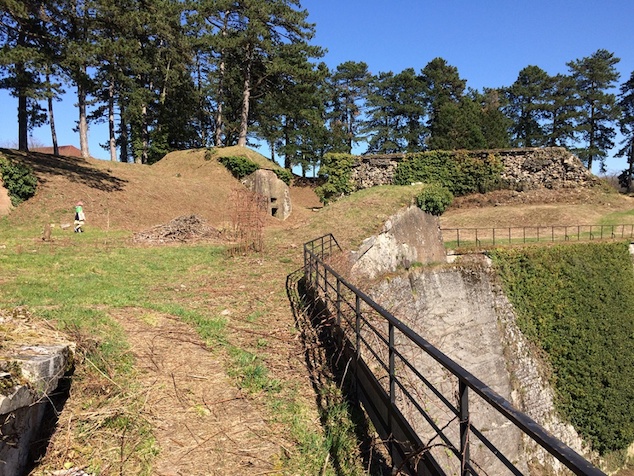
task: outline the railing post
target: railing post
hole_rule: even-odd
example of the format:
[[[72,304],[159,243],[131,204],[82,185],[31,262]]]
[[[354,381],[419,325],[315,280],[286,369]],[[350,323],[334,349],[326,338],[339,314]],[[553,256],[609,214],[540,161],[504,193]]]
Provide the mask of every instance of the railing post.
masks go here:
[[[389,391],[390,405],[388,409],[388,432],[390,436],[390,454],[393,455],[395,450],[394,446],[393,429],[393,410],[395,403],[395,352],[394,326],[390,321],[389,326],[389,335],[388,339],[389,343]]]
[[[336,323],[340,328],[341,322],[341,283],[339,277],[337,277],[336,282],[336,291],[337,295],[336,304],[336,308],[337,314],[336,319]]]
[[[324,297],[326,304],[328,301],[329,296],[328,289],[328,280],[327,273],[328,275],[328,270],[325,265],[324,268]]]
[[[460,432],[461,476],[468,476],[472,473],[469,469],[470,463],[469,437],[470,431],[470,421],[468,401],[468,386],[461,380],[459,380],[459,410]]]
[[[495,246],[495,228],[492,228],[492,238],[493,246]]]
[[[460,238],[459,233],[460,235],[460,229],[455,230],[457,231],[457,247],[460,247]]]
[[[356,293],[355,306],[355,337],[356,341],[355,344],[356,358],[358,359],[360,356],[360,296]]]

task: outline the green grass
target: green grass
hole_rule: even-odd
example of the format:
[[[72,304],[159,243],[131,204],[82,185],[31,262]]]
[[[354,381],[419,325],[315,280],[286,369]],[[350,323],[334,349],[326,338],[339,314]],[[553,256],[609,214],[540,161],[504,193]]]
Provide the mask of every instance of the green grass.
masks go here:
[[[223,247],[199,245],[146,248],[132,245],[127,234],[96,231],[82,234],[61,233],[50,243],[41,242],[39,230],[32,227],[15,228],[0,220],[0,301],[6,309],[25,305],[34,314],[52,321],[78,339],[97,343],[86,356],[85,375],[76,375],[74,386],[89,378],[106,378],[116,386],[108,394],[89,398],[85,405],[101,405],[101,398],[121,400],[121,410],[97,425],[79,425],[78,441],[83,441],[87,449],[84,462],[96,473],[104,466],[104,458],[119,458],[109,452],[122,433],[135,445],[124,449],[132,455],[119,465],[134,474],[151,474],[151,460],[157,452],[156,443],[146,422],[133,413],[143,403],[134,399],[136,370],[124,330],[109,316],[114,309],[134,308],[173,315],[190,324],[210,347],[222,349],[229,356],[226,372],[250,398],[264,401],[276,420],[287,428],[295,445],[289,454],[280,456],[279,467],[281,474],[320,474],[336,475],[329,454],[355,454],[356,441],[354,435],[343,438],[337,431],[348,433],[348,425],[340,425],[346,410],[335,406],[333,416],[321,418],[334,424],[325,430],[310,417],[310,405],[300,398],[290,382],[280,380],[267,367],[267,352],[271,351],[268,340],[259,337],[250,349],[232,340],[228,328],[230,318],[221,311],[250,302],[249,289],[224,289],[222,301],[209,298],[209,288],[217,288],[227,279],[243,276],[246,283],[253,281],[257,287],[267,271],[263,268],[252,269],[245,258],[228,258]],[[257,327],[272,305],[257,299],[257,305],[246,304],[247,311],[242,317],[244,325]],[[266,295],[275,297],[274,303],[286,298],[283,288]],[[272,265],[292,265],[292,261],[274,258]],[[144,461],[130,470],[130,463],[134,461]],[[344,474],[363,474],[352,470]]]
[[[620,211],[611,213],[602,218],[599,224],[604,225],[615,225],[630,224],[634,224],[634,209],[630,209],[632,210]]]

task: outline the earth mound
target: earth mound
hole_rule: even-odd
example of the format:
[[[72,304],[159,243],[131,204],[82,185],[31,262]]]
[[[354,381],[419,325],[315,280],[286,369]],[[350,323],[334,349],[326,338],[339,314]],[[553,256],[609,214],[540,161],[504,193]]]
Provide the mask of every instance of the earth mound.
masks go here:
[[[153,244],[176,243],[221,240],[221,234],[218,230],[211,226],[207,225],[206,221],[196,215],[184,215],[176,218],[165,224],[156,226],[144,231],[133,234],[133,241],[139,243]]]

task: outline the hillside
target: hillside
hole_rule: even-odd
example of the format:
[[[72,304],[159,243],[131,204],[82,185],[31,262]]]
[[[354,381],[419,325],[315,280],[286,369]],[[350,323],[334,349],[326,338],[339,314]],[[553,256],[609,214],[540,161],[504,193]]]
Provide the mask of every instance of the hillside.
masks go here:
[[[9,219],[12,223],[67,223],[72,221],[74,204],[79,200],[83,201],[88,225],[102,229],[116,229],[137,231],[167,222],[178,216],[197,214],[215,226],[220,226],[230,219],[230,210],[227,206],[233,191],[242,185],[216,160],[204,160],[205,149],[169,153],[160,161],[150,166],[70,157],[57,157],[41,153],[25,154],[14,150],[0,149],[0,153],[23,162],[31,166],[38,178],[38,190],[36,195],[11,213]],[[218,150],[218,155],[245,155],[264,167],[274,168],[275,164],[250,149],[232,147]],[[297,190],[292,197],[299,215],[303,209],[320,205],[315,195]]]
[[[262,253],[234,256],[215,246],[143,247],[124,241],[103,246],[102,233],[54,232],[50,244],[39,239],[43,224],[71,222],[74,203],[82,199],[88,220],[86,229],[117,230],[129,233],[166,223],[176,217],[194,213],[221,228],[231,214],[233,190],[242,186],[216,160],[205,160],[205,150],[173,152],[152,166],[116,163],[0,150],[32,166],[40,182],[37,194],[0,221],[0,299],[4,306],[27,306],[31,313],[65,326],[81,342],[93,347],[115,336],[124,340],[125,355],[134,359],[132,375],[138,395],[122,392],[118,370],[109,369],[108,381],[85,365],[78,369],[73,384],[73,395],[63,411],[74,418],[58,430],[40,473],[61,468],[71,447],[79,455],[76,462],[95,468],[102,464],[106,468],[99,474],[141,474],[133,465],[152,465],[152,474],[274,474],[282,460],[291,474],[337,474],[332,467],[329,430],[314,423],[329,410],[315,395],[315,382],[308,360],[306,337],[287,295],[288,277],[302,265],[302,243],[331,231],[345,249],[354,249],[368,236],[377,232],[397,209],[409,204],[421,186],[387,186],[363,190],[322,207],[311,187],[291,187],[293,213],[285,223],[269,217],[265,230],[265,248]],[[516,226],[524,224],[634,223],[634,200],[602,188],[585,191],[498,192],[461,198],[441,218],[442,226]],[[95,406],[102,406],[101,414],[125,409],[132,412],[130,420],[151,423],[159,454],[150,458],[133,448],[122,462],[110,452],[120,444],[119,435],[106,427],[102,433]],[[267,159],[248,149],[216,149],[217,154],[246,155],[263,166],[276,167]],[[130,449],[144,439],[143,429],[126,428]],[[3,239],[3,232],[14,228],[16,238]],[[79,430],[92,427],[99,438]],[[136,415],[132,402],[143,401]],[[347,454],[356,452],[356,439]]]

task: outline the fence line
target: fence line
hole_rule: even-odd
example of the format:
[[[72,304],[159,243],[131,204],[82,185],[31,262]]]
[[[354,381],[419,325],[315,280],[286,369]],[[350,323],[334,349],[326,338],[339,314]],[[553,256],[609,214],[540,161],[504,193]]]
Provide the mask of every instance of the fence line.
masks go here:
[[[469,409],[469,401],[483,402],[577,475],[599,476],[604,474],[581,456],[548,433],[531,418],[512,407],[510,403],[477,378],[441,352],[340,275],[326,261],[330,253],[340,247],[330,233],[304,244],[304,271],[306,284],[314,305],[326,321],[340,346],[342,355],[348,358],[356,380],[358,396],[381,438],[385,441],[392,458],[393,469],[401,474],[422,475],[460,474],[464,476],[483,474],[501,474],[500,468],[513,475],[524,474],[485,434],[488,421],[476,425],[477,413]],[[447,376],[441,384],[432,382],[418,364],[424,355]],[[442,408],[447,416],[442,422],[438,413],[430,411],[432,398],[436,408]],[[477,462],[472,456],[475,447],[480,452],[489,451],[484,459]],[[423,425],[426,430],[423,436],[419,430]]]
[[[465,247],[474,247],[492,246],[508,244],[522,244],[540,242],[551,242],[586,241],[610,239],[634,239],[634,224],[625,224],[621,225],[570,225],[540,226],[473,228],[441,228],[442,236],[446,246]]]

